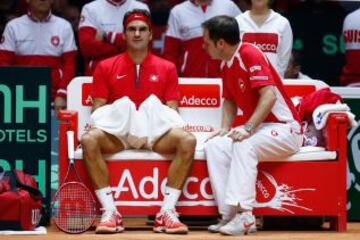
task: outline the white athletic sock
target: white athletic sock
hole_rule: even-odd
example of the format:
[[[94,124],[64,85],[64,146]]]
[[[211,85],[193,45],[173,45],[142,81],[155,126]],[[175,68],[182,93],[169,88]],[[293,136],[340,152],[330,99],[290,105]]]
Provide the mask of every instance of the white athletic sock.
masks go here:
[[[180,190],[166,186],[165,190],[165,194],[162,207],[161,210],[174,209],[175,209],[175,206],[181,194],[181,190]]]
[[[236,214],[237,212],[237,208],[235,206],[227,205],[226,204],[224,212],[222,214],[222,220],[227,221],[231,220]]]
[[[112,192],[109,186],[103,188],[95,190],[96,195],[99,200],[102,207],[104,209],[107,211],[111,211],[116,210],[113,197]]]

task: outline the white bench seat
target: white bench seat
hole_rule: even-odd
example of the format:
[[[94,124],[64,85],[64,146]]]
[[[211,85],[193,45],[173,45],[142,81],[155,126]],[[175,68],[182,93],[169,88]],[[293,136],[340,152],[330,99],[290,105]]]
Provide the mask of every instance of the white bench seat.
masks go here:
[[[336,156],[336,151],[326,151],[325,148],[319,147],[312,147],[308,146],[306,147],[302,147],[299,152],[285,159],[274,159],[268,161],[274,161],[278,162],[283,161],[321,161],[335,160],[337,155]],[[156,160],[168,160],[173,157],[170,155],[163,155],[153,152],[145,150],[127,150],[112,154],[105,155],[105,159],[108,161],[136,160],[147,160],[151,161]],[[203,148],[201,149],[197,148],[195,154],[195,160],[201,160],[205,161],[205,154]],[[82,159],[83,155],[82,154],[82,149],[78,148],[75,153],[75,159]]]

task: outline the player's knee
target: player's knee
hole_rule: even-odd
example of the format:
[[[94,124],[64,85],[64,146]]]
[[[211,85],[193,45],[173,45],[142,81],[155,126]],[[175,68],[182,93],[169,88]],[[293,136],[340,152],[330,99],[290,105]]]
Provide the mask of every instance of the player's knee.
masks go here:
[[[214,138],[213,138],[209,140],[208,140],[204,146],[205,153],[206,152],[207,152],[219,149],[221,145],[219,142],[220,138],[221,137],[216,137]]]
[[[195,151],[196,145],[196,138],[193,134],[189,133],[186,133],[180,140],[179,144],[178,146],[180,151],[185,152],[191,154]]]
[[[90,149],[96,146],[98,142],[97,138],[97,134],[90,131],[90,132],[83,134],[80,141],[83,149],[85,151],[87,151],[87,149]]]

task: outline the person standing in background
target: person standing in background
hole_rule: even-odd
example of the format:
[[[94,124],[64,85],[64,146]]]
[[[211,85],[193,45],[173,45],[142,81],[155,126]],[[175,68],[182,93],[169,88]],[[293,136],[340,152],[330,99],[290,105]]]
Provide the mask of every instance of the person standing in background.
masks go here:
[[[123,27],[122,23],[125,13],[136,8],[139,9],[149,10],[148,6],[145,4],[135,0],[95,0],[85,5],[84,4],[81,14],[78,34],[80,50],[84,58],[85,64],[85,75],[91,76],[98,62],[106,58],[114,56],[119,53],[124,52],[126,45],[123,36]]]
[[[345,46],[345,51],[346,62],[342,70],[340,78],[340,85],[352,87],[360,87],[360,8],[355,11],[347,15],[344,21],[343,28],[343,35]]]
[[[286,70],[284,76],[285,79],[311,79],[308,75],[304,74],[301,72],[302,58],[301,53],[295,50],[293,50]]]
[[[34,66],[49,67],[51,70],[51,101],[54,103],[55,111],[66,107],[66,93],[67,86],[75,75],[77,48],[75,44],[74,35],[70,23],[63,19],[52,14],[51,9],[53,0],[28,0],[28,13],[22,16],[12,20],[7,24],[0,42],[0,66]]]
[[[201,47],[203,41],[201,24],[206,20],[219,15],[226,15],[235,17],[241,13],[240,9],[231,0],[187,0],[177,5],[171,10],[168,22],[168,28],[166,32],[164,47],[164,58],[176,64],[179,76],[186,77],[220,77],[220,60],[212,60]]]
[[[261,49],[282,77],[283,77],[289,61],[291,54],[293,39],[292,29],[288,20],[284,17],[270,8],[271,0],[251,0],[251,9],[236,17],[240,30],[240,37],[242,42],[247,42],[252,43]]]

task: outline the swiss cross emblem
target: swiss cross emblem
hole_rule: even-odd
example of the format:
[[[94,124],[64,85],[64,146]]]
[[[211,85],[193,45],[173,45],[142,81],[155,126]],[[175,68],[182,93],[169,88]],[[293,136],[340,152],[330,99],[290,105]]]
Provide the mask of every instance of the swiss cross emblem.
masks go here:
[[[91,95],[88,95],[85,101],[86,104],[88,105],[92,105],[93,101]]]
[[[52,36],[51,39],[51,44],[56,47],[59,45],[60,41],[59,37],[57,36]]]
[[[271,135],[275,137],[278,136],[278,132],[275,130],[271,130]]]
[[[185,27],[181,27],[179,31],[180,31],[180,34],[188,34],[189,30],[189,27],[183,26]]]
[[[246,86],[244,80],[241,78],[238,79],[239,88],[240,88],[242,92],[245,92]]]
[[[150,81],[153,82],[158,82],[159,80],[159,76],[154,74],[150,76]]]

